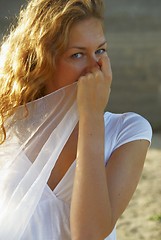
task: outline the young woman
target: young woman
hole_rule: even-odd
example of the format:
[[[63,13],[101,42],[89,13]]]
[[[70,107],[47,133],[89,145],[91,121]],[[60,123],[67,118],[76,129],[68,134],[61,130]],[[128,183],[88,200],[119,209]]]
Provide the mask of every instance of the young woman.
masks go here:
[[[142,117],[134,113],[114,114],[109,112],[103,113],[108,102],[111,90],[112,74],[109,59],[107,53],[107,42],[104,34],[103,21],[103,2],[99,0],[33,0],[28,3],[28,7],[21,12],[17,27],[13,29],[2,45],[0,59],[0,83],[1,101],[0,105],[1,121],[1,146],[0,175],[1,179],[0,194],[1,198],[0,203],[1,210],[0,223],[0,239],[11,240],[26,239],[43,240],[78,240],[101,239],[112,240],[116,239],[115,228],[116,222],[127,206],[137,186],[151,138],[151,128],[148,122]]]

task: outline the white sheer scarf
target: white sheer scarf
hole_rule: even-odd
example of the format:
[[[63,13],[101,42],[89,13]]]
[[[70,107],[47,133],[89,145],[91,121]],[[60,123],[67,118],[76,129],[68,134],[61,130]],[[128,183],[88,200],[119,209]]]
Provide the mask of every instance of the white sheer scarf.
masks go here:
[[[25,108],[20,106],[19,108],[14,116],[8,121],[7,126],[8,130],[7,139],[4,144],[0,146],[0,239],[11,239],[15,240],[20,239],[41,197],[48,180],[51,172],[64,146],[72,132],[78,121],[78,117],[76,100],[77,84],[74,83],[42,98],[27,104],[28,115],[24,118]],[[22,161],[27,159],[29,161]]]

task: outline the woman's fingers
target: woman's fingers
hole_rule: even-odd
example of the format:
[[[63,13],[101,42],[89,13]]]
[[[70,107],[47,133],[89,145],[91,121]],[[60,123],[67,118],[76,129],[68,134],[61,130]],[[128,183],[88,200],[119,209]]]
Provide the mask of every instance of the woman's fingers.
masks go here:
[[[88,76],[92,73],[94,77],[96,77],[100,78],[101,81],[102,76],[107,82],[108,86],[111,86],[112,80],[112,71],[109,57],[107,56],[103,56],[99,59],[98,64],[99,67],[96,67],[90,70],[92,71],[86,75]],[[102,75],[103,73],[103,77]]]
[[[110,60],[108,56],[104,56],[99,59],[99,64],[102,72],[103,72],[105,79],[106,80],[111,84],[112,80],[112,72]]]
[[[87,110],[91,112],[94,111],[98,112],[103,113],[104,109],[106,106],[108,102],[110,93],[112,78],[112,73],[111,68],[110,61],[108,57],[103,57],[98,61],[99,67],[95,67],[91,69],[91,71],[84,76],[80,77],[78,83],[78,93],[77,98],[80,112]]]

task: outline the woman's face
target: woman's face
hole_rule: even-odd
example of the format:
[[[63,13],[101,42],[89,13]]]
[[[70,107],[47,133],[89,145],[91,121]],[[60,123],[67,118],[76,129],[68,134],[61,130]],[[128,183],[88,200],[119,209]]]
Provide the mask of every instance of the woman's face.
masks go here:
[[[93,67],[99,67],[98,61],[102,56],[107,54],[106,49],[107,51],[107,44],[103,30],[102,25],[100,20],[95,18],[91,18],[86,20],[81,21],[73,25],[70,31],[69,36],[69,40],[67,48],[63,54],[59,56],[56,60],[56,70],[54,74],[53,79],[47,82],[46,90],[47,88],[47,93],[50,93],[58,89],[78,81],[79,77],[85,75],[90,72]]]

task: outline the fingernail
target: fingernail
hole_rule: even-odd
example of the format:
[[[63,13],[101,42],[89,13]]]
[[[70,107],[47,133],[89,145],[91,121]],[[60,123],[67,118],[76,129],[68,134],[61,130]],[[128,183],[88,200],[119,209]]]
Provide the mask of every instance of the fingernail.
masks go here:
[[[102,58],[98,59],[97,63],[99,67],[99,69],[102,65],[102,63],[101,59]]]

